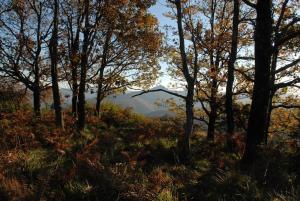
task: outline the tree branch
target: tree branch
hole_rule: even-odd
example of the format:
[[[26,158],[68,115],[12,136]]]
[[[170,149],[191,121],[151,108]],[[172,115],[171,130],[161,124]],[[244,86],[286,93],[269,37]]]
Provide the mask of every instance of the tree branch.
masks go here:
[[[296,78],[295,79],[288,82],[275,84],[274,87],[274,89],[275,91],[281,88],[283,88],[291,86],[295,84],[300,83],[300,77]]]
[[[202,108],[207,116],[211,115],[210,114],[210,113],[206,107],[203,102],[203,100],[199,99],[198,99],[202,107]]]
[[[245,4],[255,9],[256,9],[256,4],[253,3],[248,0],[242,0]]]
[[[234,70],[242,75],[249,81],[254,82],[254,79],[252,78],[244,72],[243,71],[238,69],[234,69]]]
[[[278,46],[282,46],[283,45],[290,40],[295,38],[300,37],[300,30],[296,30],[296,31],[291,32],[288,34],[280,38],[277,43]]]
[[[195,120],[201,121],[208,125],[210,123],[202,117],[194,117],[194,121]]]
[[[296,65],[300,62],[300,58],[298,59],[297,59],[294,61],[276,70],[275,73],[276,74],[288,69],[289,68],[290,68]]]
[[[289,1],[290,0],[285,0],[283,3],[281,10],[280,15],[276,24],[275,28],[275,32],[278,32],[280,26],[283,18],[284,16],[285,10],[286,12],[286,7]]]
[[[253,57],[237,57],[237,60],[244,60],[246,61],[253,60],[254,62],[255,58]]]
[[[175,96],[178,97],[183,98],[181,99],[186,99],[186,97],[177,93],[168,91],[163,89],[153,89],[155,90],[150,90],[142,91],[142,92],[132,96],[132,98],[143,95],[144,94],[148,93],[157,92],[161,91]]]
[[[284,108],[285,109],[294,109],[295,108],[300,109],[300,105],[289,105],[280,104],[272,106],[272,109]]]

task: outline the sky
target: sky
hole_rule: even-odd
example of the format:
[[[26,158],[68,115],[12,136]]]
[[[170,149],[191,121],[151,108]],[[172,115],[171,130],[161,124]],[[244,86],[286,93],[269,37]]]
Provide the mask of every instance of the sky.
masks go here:
[[[166,13],[171,10],[166,5],[166,1],[164,0],[157,0],[157,1],[156,5],[155,5],[150,8],[150,12],[157,17],[157,18],[159,22],[159,26],[162,32],[164,32],[164,26],[167,25],[176,25],[175,22],[168,18],[169,17],[164,16],[164,13]],[[164,62],[160,62],[161,68],[161,70],[163,74],[159,79],[156,85],[162,85],[166,87],[170,88],[169,84],[173,84],[171,83],[175,81],[173,81],[169,75],[168,77],[167,70],[168,65]]]
[[[150,8],[150,12],[155,15],[158,19],[161,27],[162,27],[167,24],[174,24],[174,22],[168,18],[163,15],[165,13],[171,10],[166,6],[166,1],[164,0],[158,0],[156,4],[157,5],[155,5]]]

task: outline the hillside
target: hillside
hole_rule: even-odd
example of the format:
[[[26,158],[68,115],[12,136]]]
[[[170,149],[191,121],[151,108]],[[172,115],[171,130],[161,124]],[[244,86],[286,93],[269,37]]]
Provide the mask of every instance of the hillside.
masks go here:
[[[0,201],[30,201],[34,200],[59,201],[112,201],[116,200],[125,201],[206,201],[262,201],[298,201],[300,191],[294,191],[299,184],[299,150],[289,142],[281,143],[279,147],[275,145],[270,147],[261,153],[264,158],[259,158],[251,168],[240,166],[240,160],[243,150],[244,143],[242,135],[235,135],[235,145],[233,151],[228,152],[224,135],[217,135],[216,143],[208,142],[205,138],[202,130],[196,129],[191,139],[192,146],[191,153],[191,160],[189,164],[179,164],[181,146],[178,146],[177,138],[183,131],[183,123],[176,119],[159,119],[145,117],[111,104],[103,105],[101,119],[97,117],[88,115],[86,128],[79,136],[73,125],[74,118],[66,113],[65,120],[65,131],[56,129],[52,112],[44,111],[42,120],[34,120],[32,112],[24,110],[11,113],[2,113],[0,124],[0,141],[2,145],[0,151]]]
[[[172,114],[167,107],[159,106],[155,103],[162,102],[168,99],[173,99],[176,103],[180,103],[183,101],[179,98],[171,95],[161,91],[157,92],[144,94],[136,97],[131,97],[141,92],[137,91],[132,92],[128,91],[126,94],[111,95],[104,99],[104,102],[108,102],[116,104],[121,106],[125,108],[132,108],[135,112],[149,116],[159,116],[172,115]],[[65,107],[71,106],[71,91],[67,89],[62,89],[61,92],[63,96],[70,95],[64,102]],[[96,93],[86,93],[86,101],[95,104],[96,100]],[[169,90],[162,86],[158,86],[151,89],[160,89]],[[186,92],[180,91],[175,91],[180,94],[184,94]]]

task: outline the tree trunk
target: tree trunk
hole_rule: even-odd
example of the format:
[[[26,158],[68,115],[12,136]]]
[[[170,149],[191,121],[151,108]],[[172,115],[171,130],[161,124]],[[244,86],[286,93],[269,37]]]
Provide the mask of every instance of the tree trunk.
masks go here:
[[[193,109],[194,105],[193,101],[194,95],[194,89],[196,77],[192,77],[189,72],[189,71],[186,52],[185,47],[185,42],[183,29],[182,24],[182,12],[181,1],[179,0],[175,0],[175,2],[177,13],[177,21],[179,40],[179,45],[181,57],[182,67],[182,72],[187,83],[187,95],[185,100],[186,102],[186,117],[185,128],[182,153],[182,162],[184,163],[188,163],[190,155],[190,137],[193,131],[193,122],[194,116]]]
[[[217,89],[217,80],[213,78],[211,90],[210,107],[211,109],[209,115],[209,121],[207,135],[207,139],[210,141],[214,141],[215,135],[215,126],[217,115],[217,105],[216,101]]]
[[[211,109],[213,110],[211,111],[209,117],[209,121],[207,135],[207,140],[212,141],[210,142],[214,142],[215,136],[215,129],[216,117],[216,113],[215,109]]]
[[[227,123],[227,143],[230,149],[231,139],[231,138],[234,132],[234,122],[233,101],[233,93],[234,73],[234,67],[237,55],[238,39],[238,35],[239,15],[239,0],[234,0],[234,4],[233,19],[232,23],[233,23],[232,31],[231,48],[230,56],[228,64],[228,76],[226,88],[226,99],[225,104]]]
[[[275,84],[275,73],[277,65],[278,56],[279,52],[279,50],[276,43],[275,41],[274,49],[272,57],[270,81],[270,92],[268,106],[267,117],[265,129],[264,136],[264,142],[266,146],[268,142],[268,136],[270,124],[271,118],[272,108],[272,104],[273,98],[275,94],[276,90],[274,89],[273,88]]]
[[[78,77],[77,72],[77,65],[72,65],[72,94],[72,113],[75,118],[77,116],[77,112],[78,96],[78,90],[77,75]]]
[[[102,98],[102,94],[103,80],[103,71],[101,68],[100,73],[98,85],[97,95],[96,106],[96,115],[99,116],[100,116],[100,110]]]
[[[271,90],[270,95],[268,106],[268,109],[266,123],[264,135],[264,142],[266,146],[268,142],[269,126],[270,128],[271,119],[272,109],[273,111],[272,106],[272,101],[275,93],[272,91]]]
[[[77,117],[78,98],[78,74],[77,69],[78,71],[79,57],[78,53],[79,51],[79,45],[80,27],[80,16],[77,20],[77,28],[75,36],[75,38],[71,37],[71,43],[70,62],[71,66],[72,86],[72,113],[74,117]]]
[[[41,50],[41,42],[42,44],[41,37],[41,32],[40,34],[41,28],[41,16],[39,15],[37,15],[37,34],[36,32],[37,48],[34,57],[34,76],[35,74],[34,83],[34,89],[33,93],[34,99],[34,110],[36,117],[40,118],[41,116],[41,110],[40,112],[41,102],[40,98],[41,96],[40,77],[40,67],[39,63]]]
[[[54,0],[54,14],[53,27],[52,36],[49,49],[50,49],[51,63],[51,68],[52,88],[53,98],[55,114],[55,118],[56,126],[60,128],[63,128],[63,123],[62,110],[60,97],[58,81],[57,65],[58,61],[58,53],[57,49],[58,43],[58,19],[59,5],[58,0]]]
[[[77,117],[78,95],[78,81],[77,83],[78,77],[77,69],[78,67],[78,54],[77,56],[78,51],[78,47],[79,39],[75,39],[75,41],[73,45],[72,46],[71,60],[72,72],[71,70],[72,78],[72,113],[74,117]],[[78,36],[75,38],[79,38],[79,33]]]
[[[97,100],[96,103],[96,115],[100,116],[100,110],[102,98],[104,97],[103,95],[102,86],[103,88],[104,71],[107,64],[107,54],[109,49],[109,45],[111,38],[112,34],[112,30],[110,28],[107,32],[105,42],[103,49],[102,58],[100,69],[100,74],[98,80]]]
[[[40,106],[41,108],[40,95],[40,90],[39,85],[35,84],[35,87],[33,93],[34,110],[35,116],[39,118],[41,117],[41,113]]]
[[[211,81],[209,102],[210,107],[209,118],[207,134],[207,140],[212,141],[214,141],[215,130],[216,112],[217,110],[216,105],[217,85],[217,77],[219,62],[219,55],[217,51],[216,54],[217,56],[214,62],[214,55],[215,49],[212,47],[214,47],[215,39],[215,12],[216,6],[214,1],[212,0],[211,2],[210,9],[211,13],[210,20],[211,33],[210,34],[210,47],[209,51],[210,71],[210,77]]]
[[[183,141],[182,160],[185,163],[189,161],[190,153],[190,136],[192,135],[193,131],[193,127],[194,113],[193,108],[194,110],[194,103],[193,99],[194,95],[194,91],[193,86],[190,86],[187,94],[186,101],[186,118],[184,138]]]
[[[82,76],[79,88],[78,103],[78,123],[77,121],[78,130],[82,131],[85,127],[85,86],[82,85],[85,85],[85,80],[82,79],[84,79],[82,74]],[[82,73],[84,73],[83,71]]]
[[[272,50],[271,35],[272,37],[272,14],[271,7],[272,5],[271,0],[259,0],[256,5],[257,16],[256,20],[255,35],[255,77],[253,93],[252,101],[248,123],[247,138],[245,152],[243,157],[243,161],[252,163],[255,158],[257,154],[257,145],[261,143],[263,139],[266,125],[267,116],[269,99],[270,95],[270,69]]]
[[[84,129],[85,125],[85,93],[86,79],[88,64],[88,55],[87,50],[88,52],[89,34],[89,0],[85,0],[84,3],[85,24],[83,35],[83,44],[81,60],[81,66],[80,81],[78,99],[78,120],[77,124],[78,128],[80,131]]]

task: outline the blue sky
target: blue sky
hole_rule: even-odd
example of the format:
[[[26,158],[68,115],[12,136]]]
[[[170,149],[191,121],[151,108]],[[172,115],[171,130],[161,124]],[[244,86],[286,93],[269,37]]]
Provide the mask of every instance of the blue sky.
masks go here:
[[[166,25],[176,25],[175,22],[170,19],[169,18],[164,16],[163,14],[168,12],[171,9],[166,6],[166,1],[164,0],[157,0],[157,1],[156,5],[155,5],[150,8],[150,12],[156,16],[159,21],[160,29],[164,32],[163,27]],[[163,62],[161,62],[161,64],[163,75],[164,76],[160,77],[157,84],[160,85],[164,85],[162,86],[168,87],[168,84],[173,81],[171,79],[168,75],[167,72],[167,64]]]
[[[163,27],[164,25],[172,23],[172,21],[168,18],[163,15],[165,13],[171,10],[166,6],[166,1],[164,0],[157,0],[157,1],[156,5],[155,5],[150,8],[150,12],[155,15],[158,19],[160,23],[160,26]]]

